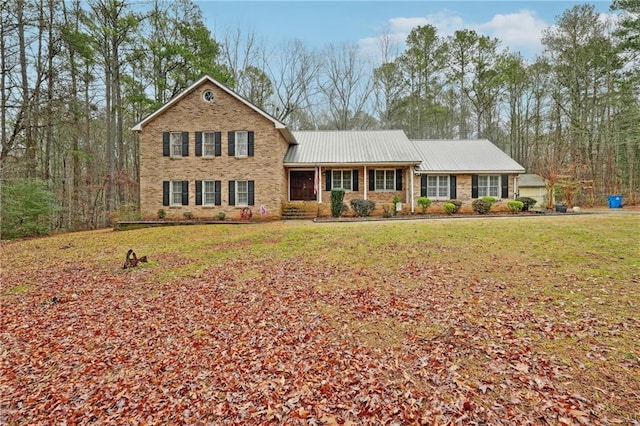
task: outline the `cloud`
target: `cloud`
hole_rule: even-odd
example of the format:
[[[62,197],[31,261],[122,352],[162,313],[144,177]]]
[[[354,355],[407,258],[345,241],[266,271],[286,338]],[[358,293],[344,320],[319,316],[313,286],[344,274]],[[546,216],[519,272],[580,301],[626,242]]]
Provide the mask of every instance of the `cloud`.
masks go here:
[[[395,17],[388,20],[381,33],[386,35],[390,41],[397,44],[398,51],[402,51],[407,37],[412,29],[424,25],[432,25],[436,28],[439,35],[444,37],[453,35],[457,30],[466,29],[474,30],[480,34],[497,38],[501,41],[500,46],[514,52],[519,51],[526,57],[532,57],[542,51],[541,39],[544,31],[550,25],[537,16],[536,12],[528,10],[523,10],[516,13],[494,15],[488,22],[466,22],[456,11],[443,10],[439,12],[421,17]],[[380,57],[380,42],[381,36],[360,39],[359,44],[362,51],[371,57]]]
[[[550,25],[536,16],[535,12],[527,10],[523,10],[519,12],[508,14],[497,14],[489,22],[478,24],[471,27],[482,34],[499,39],[502,47],[508,48],[512,51],[520,51],[525,55],[539,53],[542,49],[541,39],[544,31]]]

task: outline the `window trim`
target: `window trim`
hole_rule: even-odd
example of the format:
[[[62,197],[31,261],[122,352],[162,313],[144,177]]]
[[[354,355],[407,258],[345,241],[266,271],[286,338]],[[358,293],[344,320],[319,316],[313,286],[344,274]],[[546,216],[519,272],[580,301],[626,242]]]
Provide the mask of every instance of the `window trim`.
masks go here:
[[[446,200],[450,199],[450,181],[451,183],[450,175],[427,175],[427,184],[426,191],[427,197],[433,200]],[[431,185],[429,181],[431,177],[432,178],[436,178],[436,185]],[[436,195],[434,196],[429,195],[429,190],[435,188]],[[440,195],[442,189],[446,190],[445,191],[445,195]],[[444,184],[441,182],[444,177],[445,182]]]
[[[183,206],[183,193],[184,189],[182,180],[170,180],[169,183],[169,207],[178,207]],[[175,191],[174,185],[179,185],[180,189],[180,192]],[[179,196],[180,198],[179,202],[175,202],[174,197],[176,197]]]
[[[501,174],[485,174],[483,175],[478,175],[478,198],[482,198],[486,196],[489,196],[497,199],[501,199]],[[496,179],[496,184],[493,188],[495,189],[495,195],[491,193],[492,186],[490,181],[492,177]],[[481,181],[482,177],[487,179],[487,185],[481,185]],[[483,190],[485,190],[488,192],[486,194],[482,194]]]
[[[331,169],[331,189],[342,189],[348,192],[353,191],[353,169]],[[348,174],[349,182],[349,187],[347,188],[343,186],[345,174]],[[335,173],[340,173],[340,187],[335,184],[336,180]]]
[[[379,192],[396,192],[396,169],[374,169],[374,191]],[[384,188],[378,188],[378,173],[383,171],[384,175],[383,184]],[[389,172],[393,173],[390,180],[387,175]],[[391,186],[392,189],[388,189],[387,186]]]
[[[216,199],[216,189],[215,191],[216,180],[202,180],[202,206],[209,207],[217,206]],[[209,183],[214,186],[213,187],[213,191],[211,192],[207,192],[206,189],[207,183]],[[212,197],[212,202],[207,204],[206,200],[206,194],[210,194]]]
[[[216,131],[202,131],[202,158],[212,158],[216,156]],[[211,147],[211,154],[206,154],[206,149],[207,145]],[[211,142],[209,145],[206,140],[208,135],[211,137]]]
[[[170,158],[183,158],[182,152],[183,140],[182,132],[169,132]],[[176,150],[180,153],[176,155]],[[177,138],[177,143],[175,142]]]
[[[234,131],[235,151],[235,158],[245,158],[249,157],[249,131]],[[244,133],[245,139],[243,144],[239,144],[239,136]],[[245,154],[240,154],[240,146],[244,146],[245,150]]]

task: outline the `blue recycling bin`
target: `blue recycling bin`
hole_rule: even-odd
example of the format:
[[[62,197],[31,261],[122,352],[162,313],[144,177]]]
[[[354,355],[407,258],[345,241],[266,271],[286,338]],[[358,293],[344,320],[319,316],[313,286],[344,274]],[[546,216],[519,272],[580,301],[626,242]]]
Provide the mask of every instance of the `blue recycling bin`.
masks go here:
[[[609,197],[608,195],[608,200],[609,208],[621,208],[622,206],[622,195],[610,195]]]

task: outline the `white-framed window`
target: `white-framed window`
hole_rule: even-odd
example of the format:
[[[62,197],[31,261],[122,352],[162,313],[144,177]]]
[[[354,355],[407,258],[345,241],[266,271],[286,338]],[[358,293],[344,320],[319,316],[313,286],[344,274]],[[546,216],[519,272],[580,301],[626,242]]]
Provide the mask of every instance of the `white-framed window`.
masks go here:
[[[204,101],[208,103],[209,103],[213,102],[214,98],[214,92],[211,90],[207,90],[203,92],[202,96]]]
[[[486,196],[490,196],[496,198],[500,198],[500,175],[479,175],[478,178],[478,197],[481,198]]]
[[[202,132],[202,139],[203,157],[215,157],[215,132]]]
[[[171,131],[170,136],[171,156],[174,157],[182,157],[182,133],[180,132],[172,132]]]
[[[352,182],[352,170],[332,170],[332,177],[331,188],[342,189],[346,191],[351,191],[353,187]]]
[[[170,206],[179,206],[183,205],[182,201],[183,187],[183,181],[170,181]]]
[[[236,185],[235,198],[236,196],[235,205],[238,206],[248,206],[249,190],[248,185],[248,181],[236,181]]]
[[[430,174],[427,178],[427,197],[431,199],[449,199],[449,175],[431,176]]]
[[[215,181],[203,181],[202,190],[202,194],[203,198],[202,199],[203,205],[208,206],[215,206],[215,194],[216,196],[215,187]]]
[[[248,157],[248,131],[235,131],[235,157]]]
[[[395,191],[395,170],[375,170],[375,191]]]

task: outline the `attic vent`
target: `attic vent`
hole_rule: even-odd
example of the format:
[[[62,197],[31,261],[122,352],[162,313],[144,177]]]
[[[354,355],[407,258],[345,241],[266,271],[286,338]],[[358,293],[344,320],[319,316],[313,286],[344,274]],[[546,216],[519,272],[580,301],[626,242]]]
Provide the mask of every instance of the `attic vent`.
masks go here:
[[[212,90],[207,90],[203,92],[202,97],[205,102],[209,103],[213,102],[214,98],[214,94]]]

